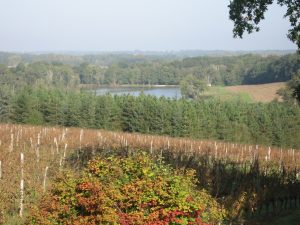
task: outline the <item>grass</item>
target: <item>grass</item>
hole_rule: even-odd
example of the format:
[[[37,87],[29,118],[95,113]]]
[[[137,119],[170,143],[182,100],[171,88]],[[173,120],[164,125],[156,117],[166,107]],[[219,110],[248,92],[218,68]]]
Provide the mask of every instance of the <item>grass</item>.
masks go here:
[[[264,84],[252,85],[248,85],[226,86],[227,87],[219,86],[213,86],[208,88],[208,90],[203,93],[202,97],[205,99],[209,98],[213,98],[226,101],[241,101],[250,103],[253,102],[270,102],[274,100],[278,100],[281,101],[281,97],[276,93],[279,89],[284,88],[286,83],[284,82],[279,82],[277,83]]]
[[[203,97],[206,98],[213,98],[226,101],[231,101],[229,100],[237,101],[250,102],[248,103],[254,102],[248,93],[240,92],[232,92],[226,89],[226,87],[218,86],[211,86],[213,87],[209,87],[209,89],[205,92],[203,93]]]

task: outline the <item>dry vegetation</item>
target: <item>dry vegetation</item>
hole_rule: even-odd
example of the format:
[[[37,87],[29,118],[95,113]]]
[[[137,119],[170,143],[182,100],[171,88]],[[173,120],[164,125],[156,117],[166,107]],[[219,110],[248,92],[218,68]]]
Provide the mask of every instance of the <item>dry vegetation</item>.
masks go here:
[[[277,165],[279,169],[284,165],[287,170],[296,170],[299,174],[300,156],[300,152],[294,149],[282,149],[266,147],[254,145],[247,145],[209,141],[166,137],[103,131],[104,130],[92,130],[73,128],[47,127],[36,127],[30,126],[2,124],[0,127],[0,225],[3,219],[21,214],[26,214],[27,210],[32,202],[43,192],[47,190],[50,182],[50,177],[65,166],[70,157],[80,160],[79,158],[85,153],[93,155],[102,150],[108,150],[112,151],[116,150],[133,151],[140,149],[144,149],[153,154],[155,153],[162,154],[165,152],[171,152],[177,156],[190,156],[194,157],[204,155],[208,155],[210,159],[216,160],[221,159],[237,163],[252,162],[257,159],[261,162],[261,168],[270,164]],[[22,167],[21,158],[22,153],[24,156],[24,163]],[[24,182],[24,190],[20,183]],[[24,206],[24,212],[21,211]]]
[[[253,101],[258,102],[270,102],[275,99],[281,100],[280,96],[276,93],[279,89],[284,88],[286,84],[285,82],[279,82],[277,83],[262,84],[254,85],[247,85],[229,86],[224,88],[227,90],[236,93],[245,93],[249,95],[252,99]]]

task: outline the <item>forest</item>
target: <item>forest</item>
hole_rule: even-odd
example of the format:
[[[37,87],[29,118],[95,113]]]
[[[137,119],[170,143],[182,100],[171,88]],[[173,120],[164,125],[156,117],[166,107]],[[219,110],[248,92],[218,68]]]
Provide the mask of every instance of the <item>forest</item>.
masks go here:
[[[160,56],[108,55],[100,56],[94,55],[77,58],[74,56],[66,55],[60,56],[50,55],[48,60],[45,55],[38,56],[30,55],[20,59],[21,55],[12,55],[0,54],[0,84],[4,83],[18,87],[18,86],[42,84],[49,86],[77,87],[81,85],[93,84],[94,85],[113,85],[113,86],[125,84],[134,85],[153,85],[157,84],[172,85],[178,85],[186,76],[191,75],[202,81],[209,82],[213,85],[225,85],[256,84],[287,81],[300,69],[300,59],[297,54],[279,55],[244,54],[235,56],[211,56],[189,57],[179,59],[174,56]],[[33,56],[35,60],[30,60]]]
[[[13,95],[5,95],[2,90],[0,121],[5,122],[41,125],[57,125],[71,127],[78,127],[102,129],[130,132],[137,132],[149,134],[167,135],[175,137],[189,137],[201,139],[212,139],[236,142],[262,144],[296,148],[300,148],[300,108],[296,105],[287,105],[283,103],[275,102],[266,104],[260,103],[249,103],[241,101],[223,101],[210,99],[197,101],[169,99],[164,97],[158,98],[151,96],[141,95],[137,97],[129,96],[114,96],[110,95],[98,96],[92,93],[67,90],[38,88],[27,88],[18,91]]]
[[[95,56],[65,56],[65,60],[44,55],[21,56],[2,54],[0,72],[0,224],[119,224],[123,225],[144,224],[193,224],[197,225],[232,224],[260,224],[261,219],[280,216],[299,210],[300,203],[299,186],[300,110],[298,102],[300,58],[297,54],[281,55],[242,55],[189,57],[169,56],[151,56],[139,57],[131,55]],[[215,86],[264,83],[287,80],[287,89],[281,90],[283,99],[265,103],[248,102],[241,99],[222,100],[212,97],[202,96],[199,87],[205,86],[208,80]],[[192,84],[197,86],[198,98],[184,98],[176,99],[143,95],[136,97],[128,95],[119,96],[110,94],[97,96],[92,88],[100,86],[172,84],[181,85],[184,81],[188,90]],[[17,64],[11,64],[15,58]]]

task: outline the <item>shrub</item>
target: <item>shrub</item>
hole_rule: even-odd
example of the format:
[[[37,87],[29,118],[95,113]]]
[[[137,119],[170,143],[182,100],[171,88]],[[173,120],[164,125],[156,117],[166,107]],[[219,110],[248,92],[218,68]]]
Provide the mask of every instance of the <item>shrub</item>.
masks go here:
[[[119,224],[123,225],[136,224],[204,224],[221,222],[224,217],[225,213],[214,199],[204,190],[197,190],[196,185],[195,171],[191,170],[175,170],[161,162],[157,163],[147,155],[141,153],[134,156],[126,157],[113,157],[105,158],[101,157],[91,160],[88,164],[83,176],[78,179],[69,173],[57,178],[55,184],[49,193],[45,195],[39,206],[33,209],[29,224]]]

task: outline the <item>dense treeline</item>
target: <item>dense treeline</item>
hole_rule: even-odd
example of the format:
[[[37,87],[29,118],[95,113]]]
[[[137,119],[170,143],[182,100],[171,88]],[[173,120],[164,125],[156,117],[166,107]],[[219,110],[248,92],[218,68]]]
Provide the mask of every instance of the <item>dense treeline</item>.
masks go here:
[[[0,64],[3,64],[14,67],[21,63],[26,64],[30,64],[38,62],[42,62],[49,63],[58,62],[74,66],[77,66],[84,62],[100,66],[109,66],[113,64],[126,63],[134,63],[156,61],[173,60],[177,58],[183,58],[178,56],[170,54],[146,53],[147,54],[141,53],[140,54],[133,52],[119,52],[90,54],[90,53],[73,52],[73,53],[48,53],[32,54],[28,53],[20,54],[16,53],[0,52]],[[293,53],[291,52],[282,52],[276,53],[275,54],[282,54]]]
[[[282,50],[274,51],[270,50],[254,51],[215,51],[193,50],[172,51],[168,52],[152,51],[143,51],[99,52],[58,52],[54,53],[46,52],[24,53],[0,52],[0,64],[4,64],[10,66],[15,66],[21,63],[28,64],[39,62],[45,62],[50,63],[55,62],[59,62],[70,65],[79,65],[84,62],[91,64],[102,66],[109,66],[113,64],[126,63],[136,63],[154,61],[169,61],[191,57],[210,56],[215,57],[236,56],[248,54],[252,54],[264,56],[273,55],[281,56],[283,55],[296,53],[292,50]]]
[[[252,104],[233,101],[223,102],[214,100],[204,101],[173,100],[142,95],[138,97],[128,96],[96,96],[85,92],[63,91],[40,88],[34,89],[26,88],[12,96],[11,89],[1,89],[0,121],[35,124],[43,124],[67,126],[97,128],[154,134],[209,139],[216,139],[229,141],[293,147],[300,148],[300,107],[285,105],[281,103],[259,104]]]
[[[72,87],[82,84],[111,85],[133,84],[146,85],[161,84],[178,85],[182,80],[188,76],[192,76],[200,80],[217,85],[255,84],[262,83],[278,82],[290,80],[300,67],[300,56],[296,54],[281,56],[268,56],[250,55],[212,57],[207,56],[181,59],[163,57],[154,57],[148,56],[142,57],[126,56],[120,57],[104,56],[87,56],[83,57],[75,63],[67,63],[68,60],[64,60],[59,57],[60,61],[51,60],[47,60],[47,57],[42,55],[39,62],[21,63],[8,67],[8,63],[0,65],[0,83],[8,83],[17,86],[32,85],[38,83],[55,86],[60,85]],[[66,56],[66,58],[72,60],[72,56]]]

